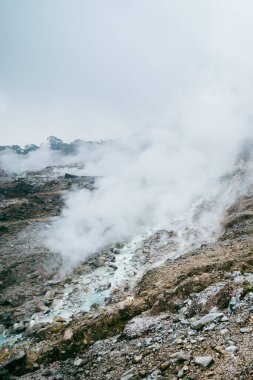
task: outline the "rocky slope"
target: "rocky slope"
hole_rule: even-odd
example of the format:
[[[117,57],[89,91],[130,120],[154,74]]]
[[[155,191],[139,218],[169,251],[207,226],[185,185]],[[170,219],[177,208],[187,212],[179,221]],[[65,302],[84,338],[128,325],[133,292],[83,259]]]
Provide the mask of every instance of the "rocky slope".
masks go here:
[[[227,210],[223,223],[223,230],[218,241],[190,250],[182,256],[176,257],[168,255],[175,250],[177,243],[172,231],[160,231],[131,248],[134,253],[129,253],[123,245],[107,247],[94,258],[89,259],[69,274],[60,276],[61,258],[45,249],[41,242],[41,237],[49,222],[60,213],[63,203],[63,194],[74,186],[90,189],[94,188],[94,178],[55,174],[55,169],[48,168],[40,172],[28,173],[23,177],[11,177],[1,172],[0,193],[1,198],[0,213],[1,248],[0,261],[0,284],[1,288],[0,307],[0,344],[0,379],[20,378],[25,379],[119,379],[123,380],[146,379],[252,379],[253,375],[253,212],[253,192],[249,191]],[[157,260],[161,256],[171,257],[163,265],[150,269],[138,277],[140,267]],[[117,285],[117,275],[118,271],[125,272],[126,281]]]

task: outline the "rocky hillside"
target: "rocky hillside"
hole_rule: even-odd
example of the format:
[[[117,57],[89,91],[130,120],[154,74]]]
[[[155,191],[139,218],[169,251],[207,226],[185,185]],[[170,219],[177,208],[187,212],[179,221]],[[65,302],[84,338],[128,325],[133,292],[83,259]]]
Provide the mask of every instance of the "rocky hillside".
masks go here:
[[[148,270],[138,277],[138,265],[143,266],[174,250],[177,244],[173,231],[159,231],[136,247],[132,255],[135,266],[129,267],[123,245],[108,247],[67,274],[60,274],[61,257],[51,253],[43,245],[41,239],[51,220],[59,215],[63,204],[63,194],[74,186],[92,190],[94,186],[94,177],[77,177],[68,174],[67,169],[64,175],[55,174],[55,169],[48,168],[40,172],[29,172],[23,177],[9,176],[2,171],[0,185],[0,231],[1,235],[0,272],[1,295],[0,300],[0,379],[92,379],[119,379],[123,380],[152,379],[253,379],[253,191],[241,197],[227,211],[223,221],[223,230],[218,240],[211,244],[205,244],[178,257],[169,259],[162,265]],[[114,279],[119,270],[128,274],[128,280],[119,288],[109,278]],[[166,234],[165,244],[161,243]]]

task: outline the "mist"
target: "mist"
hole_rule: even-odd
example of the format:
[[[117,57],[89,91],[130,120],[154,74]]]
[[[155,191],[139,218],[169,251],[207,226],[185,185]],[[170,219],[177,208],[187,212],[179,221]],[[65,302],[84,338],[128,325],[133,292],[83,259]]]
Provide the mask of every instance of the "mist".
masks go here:
[[[79,138],[86,140],[106,139],[112,141],[93,152],[79,151],[76,156],[67,158],[49,151],[46,145],[24,157],[18,157],[9,152],[1,153],[1,166],[7,170],[19,172],[38,169],[53,164],[65,164],[69,161],[86,164],[76,174],[97,176],[96,191],[74,190],[65,196],[65,206],[59,219],[53,222],[46,234],[46,244],[51,250],[60,252],[68,265],[73,266],[108,245],[159,229],[173,229],[179,231],[186,228],[198,229],[199,242],[210,239],[219,229],[225,208],[252,182],[252,168],[244,163],[245,174],[243,180],[235,176],[228,184],[220,180],[223,176],[236,170],[236,161],[244,143],[252,140],[253,37],[252,28],[253,6],[251,1],[201,0],[160,0],[155,4],[150,0],[119,2],[115,0],[71,1],[40,2],[15,0],[11,3],[5,0],[0,3],[2,59],[0,65],[0,123],[2,144],[42,143],[49,135],[55,135],[67,141]],[[204,201],[213,205],[196,218],[196,210]]]
[[[67,266],[74,266],[103,248],[139,236],[145,236],[159,229],[172,230],[178,234],[187,229],[195,230],[191,237],[200,243],[208,242],[220,232],[220,226],[225,210],[252,182],[252,167],[247,166],[247,162],[237,161],[237,157],[242,150],[244,143],[253,138],[252,130],[248,120],[248,114],[237,111],[238,99],[232,95],[205,86],[202,92],[192,93],[190,99],[182,98],[177,100],[168,114],[168,124],[161,124],[153,128],[145,129],[145,133],[135,133],[130,138],[114,141],[104,147],[99,157],[86,161],[85,168],[81,171],[81,175],[94,175],[98,177],[95,191],[77,190],[70,193],[65,198],[65,207],[60,218],[48,231],[47,244],[50,249],[61,253]],[[246,172],[242,177],[235,174],[238,169],[242,169]],[[221,177],[232,174],[232,179],[224,182]],[[205,203],[210,206],[205,208]]]

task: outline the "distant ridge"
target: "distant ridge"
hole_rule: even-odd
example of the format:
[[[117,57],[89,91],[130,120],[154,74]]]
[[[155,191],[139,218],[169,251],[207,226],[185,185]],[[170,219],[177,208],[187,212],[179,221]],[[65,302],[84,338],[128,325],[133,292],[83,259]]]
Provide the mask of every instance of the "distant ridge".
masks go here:
[[[53,136],[51,136],[47,138],[47,144],[51,150],[55,151],[59,151],[65,154],[76,154],[81,147],[87,145],[99,145],[105,143],[102,141],[86,141],[79,139],[74,140],[73,142],[67,143],[63,142],[62,140],[57,137]],[[13,151],[18,154],[24,155],[41,148],[42,147],[34,144],[28,144],[30,145],[25,145],[24,149],[18,145],[12,145],[0,146],[0,152],[2,151],[9,150]]]

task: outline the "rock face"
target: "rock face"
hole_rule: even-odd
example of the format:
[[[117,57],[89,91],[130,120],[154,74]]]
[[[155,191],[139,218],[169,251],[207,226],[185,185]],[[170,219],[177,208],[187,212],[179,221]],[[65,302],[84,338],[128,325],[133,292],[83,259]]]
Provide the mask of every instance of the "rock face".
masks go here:
[[[114,284],[106,278],[104,282],[93,294],[94,299],[89,311],[65,317],[57,314],[51,321],[49,316],[56,303],[63,304],[63,296],[69,291],[74,306],[79,301],[77,295],[85,273],[91,274],[105,266],[110,274],[118,270],[121,256],[120,245],[108,248],[99,257],[89,259],[69,275],[61,278],[56,277],[60,259],[43,249],[35,237],[51,216],[58,216],[62,206],[61,194],[73,184],[92,189],[94,185],[94,178],[66,175],[51,179],[48,168],[42,180],[33,173],[27,173],[26,179],[14,178],[7,180],[5,175],[0,183],[2,227],[0,263],[0,341],[2,345],[0,352],[0,380],[18,376],[25,380],[112,379],[202,379],[206,378],[221,379],[253,379],[253,373],[253,225],[253,193],[249,192],[227,210],[220,239],[211,244],[206,244],[160,266],[150,270],[132,287],[125,283],[123,291],[113,288]],[[155,248],[155,255],[175,247],[171,242],[161,249],[157,242],[160,237],[156,234],[144,242],[137,252],[137,256],[147,261]],[[110,297],[104,299],[103,305],[98,303],[96,297],[99,292],[108,292]],[[168,233],[168,242],[174,234]]]

